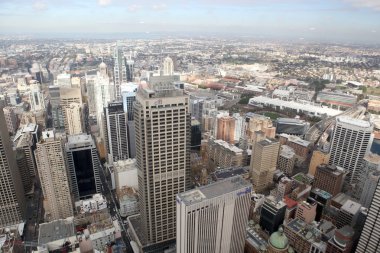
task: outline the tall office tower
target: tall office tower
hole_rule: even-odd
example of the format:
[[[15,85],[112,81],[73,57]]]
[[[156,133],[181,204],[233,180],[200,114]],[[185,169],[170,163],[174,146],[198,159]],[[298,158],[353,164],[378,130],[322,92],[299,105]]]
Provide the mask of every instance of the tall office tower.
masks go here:
[[[293,169],[295,164],[296,156],[293,148],[290,147],[286,145],[281,145],[277,163],[277,169],[281,170],[283,172],[288,176],[293,176]]]
[[[15,150],[16,154],[16,159],[17,165],[19,169],[20,174],[24,190],[24,191],[26,194],[30,192],[32,190],[33,186],[32,176],[30,173],[26,156],[24,150],[20,149],[17,149]]]
[[[128,140],[127,121],[127,113],[124,112],[123,106],[123,102],[110,102],[106,108],[104,108],[105,130],[104,136],[105,136],[107,152],[114,163],[120,160],[124,160],[129,158]]]
[[[217,127],[217,139],[220,139],[232,144],[234,144],[235,140],[234,136],[235,130],[235,120],[233,117],[229,116],[225,116],[225,117],[218,118],[217,121],[218,126]]]
[[[373,199],[380,177],[380,171],[373,171],[368,174],[368,177],[363,187],[362,193],[360,197],[360,204],[366,208],[370,208],[369,207]]]
[[[379,200],[380,194],[380,181],[378,181],[377,187],[373,196],[373,198],[369,208],[367,218],[365,222],[364,227],[360,236],[359,242],[356,251],[356,253],[376,252],[380,252],[380,239],[379,241],[380,233],[380,198]]]
[[[84,132],[83,105],[82,105],[78,103],[72,103],[67,107],[66,108],[66,112],[65,114],[67,118],[68,132],[66,132],[70,135],[72,135],[79,134]]]
[[[131,83],[126,84],[128,85],[124,85],[121,87],[122,91],[122,96],[124,111],[127,113],[129,122],[134,120],[133,104],[136,99],[136,94],[138,87],[138,85]]]
[[[359,177],[361,164],[365,154],[371,145],[373,126],[370,122],[352,118],[345,116],[341,116],[336,118],[336,123],[331,143],[329,164],[333,164],[342,167],[349,172],[345,180],[351,184],[357,183]]]
[[[114,52],[114,74],[115,92],[115,96],[117,100],[119,100],[121,96],[120,86],[122,82],[127,82],[127,75],[126,60],[124,56],[122,48],[118,45],[116,45]]]
[[[62,219],[73,216],[73,204],[72,202],[67,169],[65,162],[65,158],[63,150],[64,141],[51,130],[49,130],[42,132],[42,140],[37,145],[36,151],[35,151],[39,175],[44,198],[45,217],[50,220]]]
[[[29,100],[32,112],[33,111],[37,111],[44,110],[45,108],[45,100],[43,94],[40,89],[39,84],[32,84],[30,88],[29,96]]]
[[[336,218],[336,228],[340,228],[346,225],[352,226],[355,225],[361,211],[361,205],[358,203],[351,200],[347,200],[341,207],[338,212],[338,214]]]
[[[274,139],[265,139],[256,143],[254,148],[255,150],[251,158],[251,171],[253,187],[255,191],[259,192],[265,190],[272,183],[274,171],[276,170],[277,161],[279,150],[280,145],[278,141]]]
[[[175,89],[174,85],[170,84],[158,84],[154,86],[141,87],[136,96],[134,115],[136,135],[136,156],[139,179],[140,208],[142,223],[142,230],[149,243],[157,243],[175,239],[176,235],[176,215],[175,198],[176,194],[189,190],[190,184],[190,124],[191,118],[189,108],[189,97],[181,90]]]
[[[345,174],[343,168],[335,166],[336,165],[329,165],[323,164],[318,166],[317,167],[316,172],[314,177],[315,181],[314,182],[313,187],[318,188],[327,192],[331,194],[333,197],[340,193],[342,188],[343,183]]]
[[[69,108],[72,103],[77,103],[81,105],[82,105],[82,98],[81,89],[79,88],[74,88],[60,87],[60,104],[62,108],[62,113],[64,118],[65,128],[65,132],[69,134],[69,124],[68,119],[66,113],[66,109]]]
[[[163,75],[166,76],[172,76],[174,73],[174,65],[173,61],[170,57],[166,57],[164,60],[163,65]]]
[[[50,106],[47,108],[49,109],[51,114],[52,126],[57,130],[65,129],[64,128],[64,118],[61,105],[60,98],[60,87],[56,85],[51,85],[50,87],[49,85],[49,90],[50,102],[49,100]]]
[[[278,230],[279,226],[283,223],[285,215],[287,205],[282,201],[276,201],[274,197],[272,196],[268,196],[267,198],[266,196],[264,203],[261,208],[260,217],[260,219],[259,223],[262,229],[266,231],[270,234]]]
[[[24,127],[23,129],[18,131],[13,140],[13,145],[17,152],[18,151],[22,151],[24,157],[25,157],[27,165],[29,178],[30,177],[32,177],[36,175],[36,169],[35,158],[33,152],[35,148],[35,145],[37,141],[38,136],[33,136],[32,132],[24,131],[25,128],[28,129],[28,127]]]
[[[234,118],[235,122],[235,126],[234,139],[235,143],[238,143],[240,139],[242,136],[243,127],[244,117],[241,116],[240,113],[235,113],[231,116]]]
[[[0,176],[0,227],[4,227],[9,225],[13,225],[24,221],[25,209],[25,204],[24,191],[19,170],[17,166],[16,157],[10,142],[8,130],[5,121],[3,110],[0,110]]]
[[[246,227],[248,223],[248,215],[250,207],[251,191],[251,184],[239,176],[235,176],[215,183],[182,193],[178,194],[176,202],[177,216],[177,244],[176,242],[177,253],[201,252],[216,253],[243,252],[246,235]]]
[[[70,89],[71,85],[71,75],[66,73],[60,73],[62,74],[58,74],[57,76],[55,85],[57,85],[61,87],[69,87]]]
[[[309,171],[308,173],[313,176],[315,175],[315,173],[317,166],[322,164],[326,164],[329,162],[330,154],[328,153],[326,153],[320,150],[314,150],[312,155],[309,167]]]
[[[132,82],[134,77],[134,62],[130,57],[127,61],[126,59],[126,68],[127,80],[128,82]]]
[[[127,85],[121,87],[122,93],[123,106],[124,110],[127,114],[128,121],[127,122],[128,132],[127,130],[128,135],[128,139],[129,155],[130,158],[134,158],[136,155],[136,150],[135,129],[134,115],[133,108],[133,104],[136,99],[136,94],[138,87],[138,85],[132,83],[128,83]]]
[[[359,178],[357,183],[353,191],[353,197],[359,200],[363,195],[365,203],[363,202],[359,202],[364,206],[368,208],[369,204],[371,203],[366,200],[372,201],[371,192],[373,193],[377,185],[376,176],[376,172],[380,171],[380,156],[376,154],[368,152],[364,157],[362,161]],[[364,192],[364,188],[366,189]]]
[[[35,62],[34,64],[33,62],[31,69],[30,67],[30,72],[31,74],[34,78],[36,80],[41,84],[43,83],[44,79],[43,73],[41,67],[41,65],[39,63]]]
[[[65,145],[65,149],[69,174],[70,178],[71,189],[73,193],[75,201],[89,197],[96,193],[101,193],[101,182],[99,174],[99,161],[95,143],[91,136],[86,134],[79,134],[68,136],[68,140]]]
[[[258,131],[262,131],[267,138],[273,138],[275,137],[276,129],[273,125],[272,120],[268,117],[262,115],[254,114],[250,114],[246,115],[246,121],[247,121],[244,127],[245,135],[249,142],[250,143],[254,142],[255,137],[255,133]]]
[[[15,134],[18,128],[18,118],[15,112],[13,107],[4,107],[3,110],[6,123],[7,128],[9,133],[13,134],[11,135]]]
[[[96,108],[96,116],[100,132],[101,133],[103,134],[105,130],[104,127],[103,123],[104,117],[104,108],[107,107],[108,102],[116,100],[115,99],[115,90],[114,84],[110,82],[110,79],[108,75],[101,74],[101,71],[98,71],[94,86],[95,92],[95,97],[94,101],[96,102],[95,110]]]

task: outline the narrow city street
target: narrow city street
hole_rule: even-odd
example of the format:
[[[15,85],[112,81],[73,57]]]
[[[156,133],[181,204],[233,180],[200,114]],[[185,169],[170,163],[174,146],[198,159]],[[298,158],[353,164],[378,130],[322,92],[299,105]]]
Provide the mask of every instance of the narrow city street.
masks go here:
[[[102,193],[105,197],[107,200],[109,204],[109,209],[111,216],[117,218],[122,229],[122,237],[125,244],[127,253],[133,253],[133,250],[130,244],[131,239],[129,237],[127,230],[128,229],[120,215],[119,210],[119,206],[114,195],[114,193],[111,189],[111,184],[107,179],[103,165],[99,167],[100,172],[100,176],[102,183]]]

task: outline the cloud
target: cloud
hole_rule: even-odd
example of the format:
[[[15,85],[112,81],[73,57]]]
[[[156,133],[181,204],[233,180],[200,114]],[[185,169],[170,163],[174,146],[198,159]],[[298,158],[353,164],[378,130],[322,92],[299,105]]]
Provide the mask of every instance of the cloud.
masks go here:
[[[139,11],[142,7],[141,5],[133,4],[128,6],[128,10],[131,12],[135,12]]]
[[[43,11],[47,9],[48,7],[46,2],[42,1],[38,1],[40,0],[36,1],[33,4],[33,9],[37,11]]]
[[[168,6],[164,3],[158,3],[160,4],[156,4],[152,6],[153,10],[162,11],[160,10],[165,10],[167,7]]]
[[[314,27],[309,27],[310,32],[311,31],[315,31],[317,29]]]
[[[101,6],[107,6],[111,4],[112,0],[98,0],[98,4]]]
[[[143,21],[139,21],[139,24],[145,24],[145,22]]]
[[[342,0],[349,3],[353,6],[359,8],[367,8],[372,9],[378,11],[380,11],[380,1],[378,0]]]

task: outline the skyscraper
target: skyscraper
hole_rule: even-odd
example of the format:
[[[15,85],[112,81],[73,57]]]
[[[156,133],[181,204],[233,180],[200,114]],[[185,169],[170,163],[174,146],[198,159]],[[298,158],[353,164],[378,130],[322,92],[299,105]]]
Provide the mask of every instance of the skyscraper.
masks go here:
[[[29,100],[32,112],[33,111],[45,110],[45,102],[43,94],[40,88],[38,83],[31,85],[29,95]]]
[[[19,121],[17,116],[15,112],[13,107],[4,107],[3,110],[7,127],[9,133],[14,134],[15,134],[18,128],[18,125]]]
[[[127,60],[126,61],[126,70],[127,80],[128,82],[132,82],[134,77],[134,62],[131,58]]]
[[[256,143],[254,147],[254,152],[251,159],[251,171],[254,190],[260,192],[266,188],[272,183],[274,171],[276,170],[277,161],[279,150],[280,145],[278,141],[274,139],[265,139]]]
[[[63,150],[63,140],[55,135],[54,131],[51,130],[42,132],[42,140],[37,144],[36,155],[37,166],[44,198],[45,216],[50,220],[62,219],[73,216],[73,206],[69,184],[67,169],[65,162],[65,158]]]
[[[25,213],[25,204],[24,191],[19,170],[17,166],[15,153],[12,149],[2,107],[0,113],[0,176],[0,227],[17,224],[23,222]]]
[[[331,143],[329,164],[337,165],[348,171],[346,181],[352,184],[357,182],[359,177],[362,160],[372,141],[372,136],[373,126],[370,122],[352,118],[345,116],[341,116],[336,118],[336,123]]]
[[[217,139],[220,139],[232,144],[236,143],[235,142],[234,133],[235,135],[235,120],[233,117],[229,116],[223,116],[225,117],[218,118],[217,121],[218,126],[217,127]]]
[[[170,57],[166,57],[164,60],[163,65],[163,75],[166,76],[172,76],[174,73],[174,66],[173,61]]]
[[[81,89],[79,88],[74,88],[60,87],[60,104],[62,109],[62,113],[64,118],[65,128],[66,133],[69,133],[69,126],[68,119],[66,113],[66,109],[69,108],[72,103],[77,103],[81,105],[82,105],[82,98]]]
[[[377,187],[373,196],[373,198],[369,208],[367,218],[365,222],[364,227],[360,236],[359,242],[356,251],[356,253],[376,252],[380,252],[380,239],[379,241],[380,235],[380,181],[378,181]]]
[[[127,75],[126,60],[124,56],[122,48],[118,45],[117,44],[114,50],[114,75],[115,91],[115,95],[116,99],[120,99],[121,95],[120,87],[121,83],[126,82],[127,82]]]
[[[73,135],[83,133],[84,128],[83,111],[83,107],[84,106],[79,103],[71,103],[66,109],[66,113],[65,113],[67,120],[68,129],[68,133],[69,135]]]
[[[127,114],[128,122],[127,120],[128,135],[129,158],[134,158],[136,155],[136,150],[135,129],[134,115],[133,108],[133,104],[136,99],[136,94],[138,87],[138,85],[132,83],[128,83],[128,84],[121,87],[122,93],[123,106],[124,110]]]
[[[202,252],[213,252],[217,253],[230,252],[243,252],[246,235],[246,228],[248,221],[248,215],[250,207],[251,189],[251,184],[243,179],[239,176],[235,176],[203,187],[178,194],[177,199],[177,243],[176,245],[178,253]]]
[[[140,201],[140,209],[143,233],[149,243],[157,243],[175,239],[176,235],[176,209],[175,202],[176,194],[189,190],[190,182],[190,122],[191,118],[189,108],[189,97],[184,94],[183,90],[178,90],[171,84],[158,84],[154,86],[141,87],[136,96],[134,120],[135,118],[136,138],[136,155],[138,174]]]
[[[112,158],[113,162],[117,162],[119,160],[124,160],[129,158],[128,140],[127,125],[127,115],[124,111],[122,102],[110,102],[106,108],[104,108],[105,130],[104,136],[105,136],[107,152]]]
[[[68,165],[68,169],[70,177],[71,189],[73,193],[74,197],[74,201],[85,198],[89,197],[96,193],[100,193],[101,189],[101,183],[99,173],[99,161],[96,148],[94,141],[90,135],[84,134],[78,134],[69,136],[65,148]]]

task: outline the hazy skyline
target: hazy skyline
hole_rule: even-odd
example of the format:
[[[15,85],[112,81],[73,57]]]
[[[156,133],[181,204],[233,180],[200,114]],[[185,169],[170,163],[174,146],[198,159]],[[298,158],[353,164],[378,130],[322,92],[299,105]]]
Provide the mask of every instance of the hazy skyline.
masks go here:
[[[86,33],[132,33],[139,32],[143,33],[164,32],[215,33],[250,35],[262,38],[296,39],[307,40],[336,41],[380,43],[380,0],[374,0],[279,0],[260,1],[256,0],[212,0],[194,1],[176,0],[159,1],[97,0],[78,1],[70,0],[18,0],[8,1],[0,0],[0,34],[37,34],[52,33],[57,34],[64,33],[83,34],[84,38]]]

